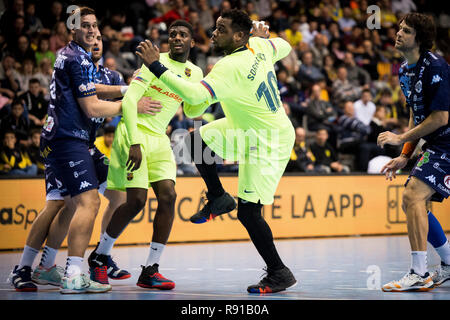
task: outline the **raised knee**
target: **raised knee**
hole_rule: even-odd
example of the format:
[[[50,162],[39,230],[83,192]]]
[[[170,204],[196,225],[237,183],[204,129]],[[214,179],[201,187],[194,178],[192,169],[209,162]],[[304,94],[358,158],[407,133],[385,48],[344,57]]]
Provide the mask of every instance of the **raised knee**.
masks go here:
[[[175,190],[170,190],[165,192],[161,195],[160,196],[158,199],[158,203],[160,203],[164,205],[168,205],[170,206],[174,204],[176,200],[177,196]]]

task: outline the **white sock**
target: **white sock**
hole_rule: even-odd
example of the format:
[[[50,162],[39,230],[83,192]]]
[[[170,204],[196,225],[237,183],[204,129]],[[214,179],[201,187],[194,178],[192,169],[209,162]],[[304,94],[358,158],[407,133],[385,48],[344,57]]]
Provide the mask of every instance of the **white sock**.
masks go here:
[[[110,253],[115,242],[117,238],[113,238],[111,237],[105,232],[102,236],[100,240],[100,242],[96,251],[97,254],[110,255]]]
[[[421,276],[423,276],[427,271],[427,251],[412,251],[411,254],[411,269],[413,269],[415,273]]]
[[[447,240],[445,244],[440,247],[436,248],[435,249],[441,258],[441,259],[446,265],[450,265],[450,244],[448,240]]]
[[[82,273],[82,268],[84,259],[81,257],[73,256],[69,256],[66,261],[66,265],[65,274],[66,277],[71,277]]]
[[[165,245],[160,243],[152,242],[150,246],[150,250],[149,255],[147,259],[146,266],[150,266],[156,263],[159,264],[159,261],[162,253],[165,247]]]
[[[45,246],[43,251],[40,263],[43,267],[47,269],[55,265],[55,261],[58,250],[47,246]]]
[[[25,244],[24,248],[18,268],[20,269],[25,266],[33,267],[32,266],[35,258],[39,252],[40,251],[33,248],[26,245]]]

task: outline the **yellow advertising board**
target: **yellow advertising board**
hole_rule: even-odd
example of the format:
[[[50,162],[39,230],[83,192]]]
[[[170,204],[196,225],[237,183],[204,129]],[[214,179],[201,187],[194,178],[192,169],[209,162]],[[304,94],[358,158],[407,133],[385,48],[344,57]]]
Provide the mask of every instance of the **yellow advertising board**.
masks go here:
[[[392,182],[386,181],[383,176],[284,176],[280,181],[273,204],[264,206],[263,213],[272,230],[274,238],[295,238],[393,234],[406,234],[406,220],[401,208],[401,198],[405,176],[400,176]],[[245,240],[249,238],[244,228],[237,219],[237,210],[220,216],[208,223],[197,225],[189,222],[189,217],[200,209],[203,203],[201,194],[205,187],[201,177],[178,177],[176,186],[177,196],[175,208],[175,219],[169,242],[190,242],[236,240]],[[0,250],[19,249],[23,247],[32,223],[45,204],[45,194],[44,181],[39,179],[26,179],[22,180],[0,180]],[[154,193],[150,190],[147,202],[143,211],[136,216],[116,242],[118,244],[146,244],[150,242],[157,203]],[[450,230],[450,199],[440,203],[432,203],[432,210],[443,226],[444,230]],[[99,238],[102,213],[106,206],[106,200],[102,198],[101,208],[97,218],[90,245],[95,245]],[[221,177],[225,189],[236,197],[237,190],[237,177]]]

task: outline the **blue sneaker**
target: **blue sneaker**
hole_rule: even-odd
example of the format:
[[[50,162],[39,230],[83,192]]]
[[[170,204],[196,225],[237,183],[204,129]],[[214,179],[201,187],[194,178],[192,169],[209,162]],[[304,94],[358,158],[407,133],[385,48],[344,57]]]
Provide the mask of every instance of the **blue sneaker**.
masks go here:
[[[107,274],[109,278],[116,280],[120,280],[127,279],[131,277],[131,275],[128,271],[120,269],[114,261],[110,255],[106,257],[108,257],[107,264]]]
[[[8,282],[10,282],[12,286],[14,286],[15,290],[21,292],[36,292],[37,290],[37,286],[32,282],[31,277],[32,268],[28,266],[25,266],[20,269],[18,269],[19,265],[16,265],[13,270],[10,274],[8,278]]]

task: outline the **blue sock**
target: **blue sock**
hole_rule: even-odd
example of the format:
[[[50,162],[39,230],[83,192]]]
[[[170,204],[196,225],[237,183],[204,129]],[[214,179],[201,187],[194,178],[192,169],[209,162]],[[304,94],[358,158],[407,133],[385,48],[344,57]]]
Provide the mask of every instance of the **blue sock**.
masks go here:
[[[447,238],[439,222],[436,218],[432,213],[431,211],[428,211],[428,217],[429,229],[427,239],[435,249],[442,246],[447,242]]]

